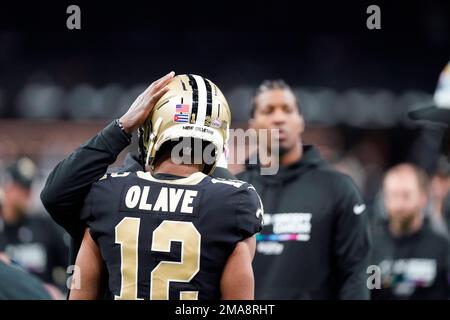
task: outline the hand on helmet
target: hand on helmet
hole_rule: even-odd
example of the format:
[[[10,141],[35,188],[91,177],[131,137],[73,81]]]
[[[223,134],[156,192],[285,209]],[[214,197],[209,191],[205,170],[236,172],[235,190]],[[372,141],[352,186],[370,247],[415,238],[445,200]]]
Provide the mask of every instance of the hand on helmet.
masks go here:
[[[123,127],[124,131],[130,134],[145,122],[149,115],[152,110],[160,98],[168,91],[167,84],[172,80],[176,73],[172,71],[171,72],[151,84],[144,92],[139,95],[133,103],[125,114],[119,119]]]

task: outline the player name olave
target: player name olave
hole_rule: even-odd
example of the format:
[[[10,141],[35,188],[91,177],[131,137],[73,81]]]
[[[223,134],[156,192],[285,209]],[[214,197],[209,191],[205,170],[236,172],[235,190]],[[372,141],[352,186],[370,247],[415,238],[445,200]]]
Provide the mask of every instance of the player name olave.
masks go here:
[[[180,188],[166,187],[161,188],[155,202],[153,203],[149,203],[150,186],[141,186],[135,185],[128,188],[125,198],[125,206],[130,209],[138,209],[146,211],[161,212],[168,212],[173,213],[177,212],[182,213],[192,214],[193,210],[192,204],[198,192],[194,190],[189,190]]]

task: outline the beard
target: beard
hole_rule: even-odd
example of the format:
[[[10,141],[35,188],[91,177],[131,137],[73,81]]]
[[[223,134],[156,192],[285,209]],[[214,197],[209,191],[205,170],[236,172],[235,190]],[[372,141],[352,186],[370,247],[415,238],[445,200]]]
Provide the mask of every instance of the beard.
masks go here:
[[[403,212],[400,217],[395,217],[393,220],[398,229],[398,232],[403,235],[407,235],[410,234],[412,227],[417,216],[417,215],[421,213],[415,212],[406,212],[408,213]]]
[[[399,223],[400,229],[403,234],[409,233],[408,232],[411,228],[411,226],[414,220],[414,215],[410,215],[400,220]]]
[[[285,147],[280,145],[279,148],[279,153],[280,157],[282,157],[286,154],[291,150],[291,148]]]
[[[18,219],[19,220],[21,220],[24,216],[25,218],[26,212],[26,208],[22,205],[15,205],[13,208],[15,215]]]

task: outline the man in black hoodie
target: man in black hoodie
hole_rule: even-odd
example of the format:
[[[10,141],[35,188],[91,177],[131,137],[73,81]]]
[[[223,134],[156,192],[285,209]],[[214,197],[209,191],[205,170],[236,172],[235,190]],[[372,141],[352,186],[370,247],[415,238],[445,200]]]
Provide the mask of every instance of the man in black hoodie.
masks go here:
[[[257,251],[254,261],[255,283],[255,298],[260,299],[369,299],[369,292],[366,284],[367,276],[366,272],[369,249],[368,224],[365,212],[365,205],[359,192],[351,178],[335,171],[322,159],[314,147],[302,145],[301,137],[305,126],[300,110],[300,106],[293,92],[284,81],[265,81],[255,93],[249,126],[257,130],[266,129],[279,129],[279,158],[271,161],[279,161],[279,171],[274,175],[261,175],[261,165],[247,165],[246,170],[236,177],[254,185],[261,198],[265,209],[264,226],[263,230],[257,237]]]

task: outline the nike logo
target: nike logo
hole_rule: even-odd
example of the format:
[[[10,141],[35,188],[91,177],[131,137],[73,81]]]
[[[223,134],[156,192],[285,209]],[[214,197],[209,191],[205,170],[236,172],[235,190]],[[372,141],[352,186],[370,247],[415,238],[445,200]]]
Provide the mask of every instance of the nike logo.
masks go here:
[[[358,205],[354,205],[353,210],[354,214],[359,215],[366,209],[366,205],[365,204],[362,204]]]
[[[258,208],[256,212],[256,217],[258,218],[263,215],[263,212],[261,208]]]

